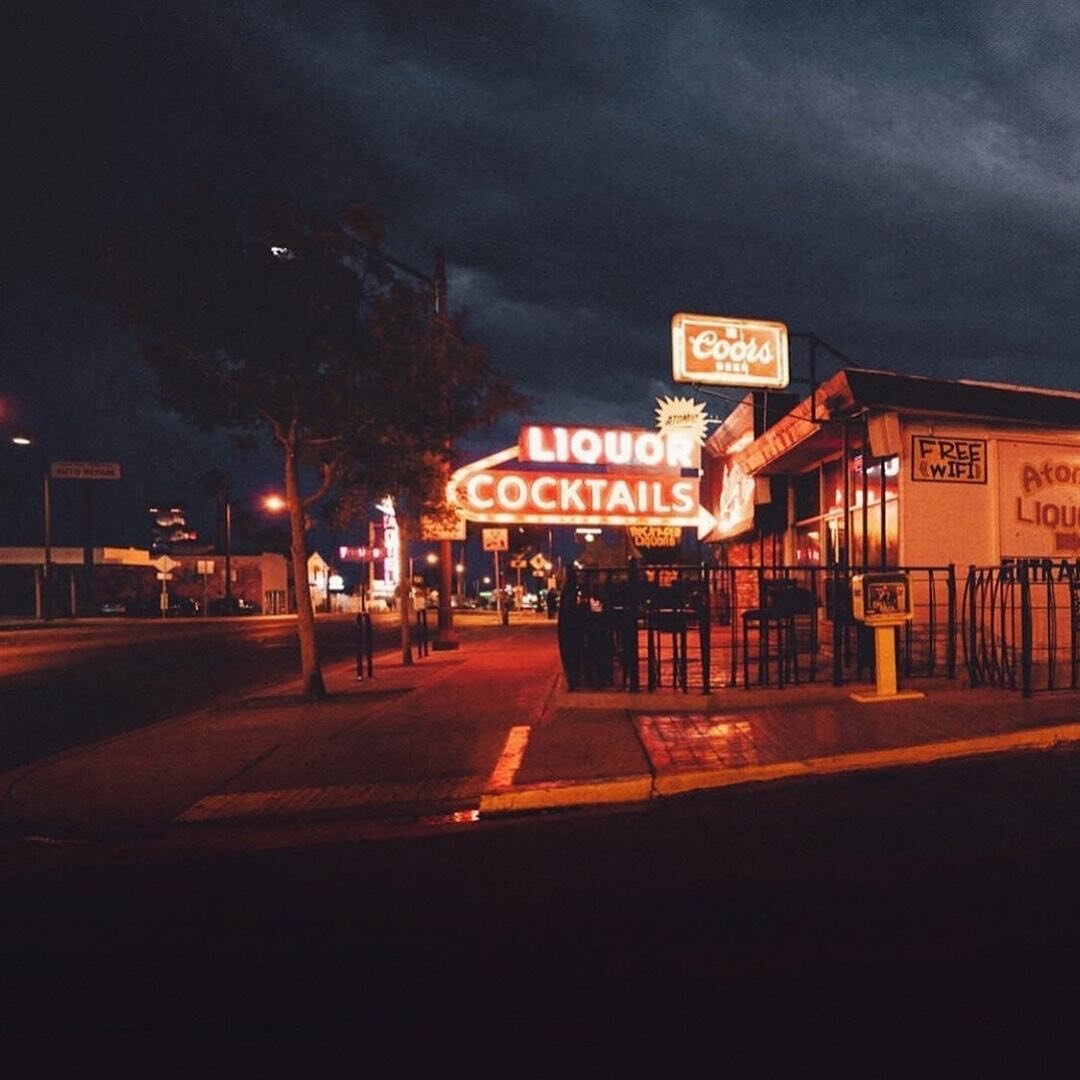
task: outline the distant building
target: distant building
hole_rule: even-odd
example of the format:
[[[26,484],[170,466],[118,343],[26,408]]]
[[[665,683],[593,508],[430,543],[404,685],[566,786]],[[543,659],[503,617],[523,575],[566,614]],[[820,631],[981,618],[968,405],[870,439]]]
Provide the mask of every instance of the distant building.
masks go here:
[[[160,613],[163,593],[175,613],[214,612],[225,598],[225,558],[202,553],[167,555],[175,564],[168,579],[159,579],[156,558],[144,549],[100,547],[94,548],[55,547],[50,550],[51,612],[58,617],[77,615]],[[280,615],[290,611],[287,565],[284,555],[263,553],[258,555],[238,554],[231,555],[232,596],[248,610]],[[42,609],[41,585],[45,551],[40,547],[0,548],[0,616],[39,616]]]

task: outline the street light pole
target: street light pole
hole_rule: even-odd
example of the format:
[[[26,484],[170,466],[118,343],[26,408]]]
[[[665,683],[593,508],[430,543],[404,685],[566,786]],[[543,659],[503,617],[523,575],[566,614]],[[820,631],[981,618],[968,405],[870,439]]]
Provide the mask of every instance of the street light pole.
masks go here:
[[[51,549],[52,545],[51,526],[51,499],[50,466],[42,452],[43,500],[43,527],[44,535],[42,621],[49,621],[51,617]]]
[[[41,460],[43,492],[43,561],[40,610],[39,615],[42,621],[51,621],[51,604],[50,599],[52,558],[51,553],[51,499],[50,464],[42,448],[28,436],[16,435],[11,440],[14,444],[24,447],[33,447],[37,452]]]
[[[233,615],[232,603],[231,552],[232,548],[231,527],[231,499],[227,497],[224,504],[225,520],[225,585],[224,590],[226,614]]]

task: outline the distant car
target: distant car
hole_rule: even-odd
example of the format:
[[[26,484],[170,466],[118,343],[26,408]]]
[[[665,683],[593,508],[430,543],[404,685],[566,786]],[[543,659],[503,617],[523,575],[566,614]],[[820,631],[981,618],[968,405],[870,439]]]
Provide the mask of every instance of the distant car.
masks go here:
[[[194,616],[200,614],[200,607],[197,601],[186,597],[176,597],[170,599],[168,608],[166,614],[170,617],[181,617]]]
[[[215,616],[238,615],[252,615],[261,613],[260,605],[251,602],[242,597],[234,597],[230,599],[220,598],[210,601],[208,607],[208,613]]]
[[[135,617],[162,617],[163,613],[161,606],[160,595],[155,597],[131,602],[126,605],[126,614]],[[165,617],[188,617],[198,615],[200,610],[198,603],[194,600],[186,597],[169,597],[168,606],[165,611]]]
[[[104,616],[123,616],[127,614],[127,604],[121,601],[108,601],[103,603],[100,609],[100,614]]]

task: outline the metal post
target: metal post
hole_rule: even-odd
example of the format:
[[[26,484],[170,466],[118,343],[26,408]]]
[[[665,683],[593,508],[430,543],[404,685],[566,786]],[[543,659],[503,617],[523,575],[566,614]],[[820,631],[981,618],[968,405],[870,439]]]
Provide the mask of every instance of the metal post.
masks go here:
[[[362,681],[366,674],[369,679],[373,677],[373,632],[370,614],[365,610],[358,614],[356,620],[356,681]]]
[[[51,547],[51,501],[50,464],[42,452],[43,491],[43,524],[44,534],[42,620],[48,622],[51,618],[51,570],[52,566]]]
[[[224,507],[225,511],[225,606],[227,615],[233,615],[232,604],[231,552],[231,500],[226,498]]]
[[[1028,560],[1020,560],[1018,568],[1020,589],[1021,643],[1021,685],[1023,698],[1030,698],[1032,694],[1032,626],[1031,593]]]
[[[499,552],[493,551],[495,587],[496,595],[496,606],[499,617],[499,621],[501,625],[508,625],[509,621],[507,607],[501,584]]]

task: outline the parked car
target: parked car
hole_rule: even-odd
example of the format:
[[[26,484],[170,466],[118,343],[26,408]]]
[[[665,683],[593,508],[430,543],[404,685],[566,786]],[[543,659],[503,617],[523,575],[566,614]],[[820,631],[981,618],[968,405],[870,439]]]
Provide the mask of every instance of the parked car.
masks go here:
[[[210,601],[208,607],[208,614],[217,616],[236,615],[252,615],[261,613],[261,606],[242,597],[232,597],[231,599],[219,598]]]
[[[165,617],[188,617],[198,615],[200,611],[199,604],[193,599],[180,596],[169,596],[168,601],[168,606],[165,612]],[[126,614],[135,617],[162,617],[162,612],[160,596],[130,602],[126,606]]]

